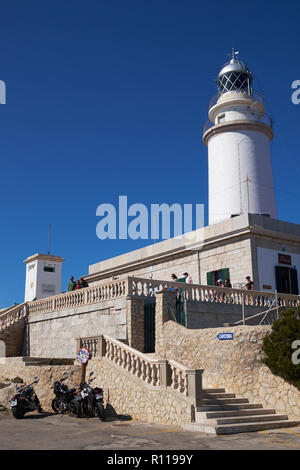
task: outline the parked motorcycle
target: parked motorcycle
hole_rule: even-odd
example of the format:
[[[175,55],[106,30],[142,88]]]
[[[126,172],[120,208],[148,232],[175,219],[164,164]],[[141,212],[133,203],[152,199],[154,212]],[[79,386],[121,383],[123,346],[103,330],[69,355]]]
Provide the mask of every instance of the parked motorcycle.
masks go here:
[[[102,422],[104,418],[103,390],[98,387],[92,388],[90,384],[97,377],[92,377],[94,373],[91,371],[88,382],[81,383],[77,394],[72,401],[77,417],[82,417],[82,415],[89,417],[93,417],[96,413]]]
[[[13,416],[17,419],[22,419],[27,412],[33,411],[37,409],[39,413],[42,413],[42,409],[38,398],[32,386],[33,384],[38,383],[39,379],[36,375],[34,381],[30,384],[26,385],[22,387],[18,386],[16,388],[17,393],[13,397],[10,401],[10,404]]]
[[[76,390],[75,388],[70,389],[62,382],[68,378],[67,372],[65,372],[60,380],[54,382],[54,384],[52,388],[56,397],[52,401],[52,407],[53,411],[57,414],[63,414],[70,411],[74,412],[74,408],[72,404],[71,404],[75,394]]]

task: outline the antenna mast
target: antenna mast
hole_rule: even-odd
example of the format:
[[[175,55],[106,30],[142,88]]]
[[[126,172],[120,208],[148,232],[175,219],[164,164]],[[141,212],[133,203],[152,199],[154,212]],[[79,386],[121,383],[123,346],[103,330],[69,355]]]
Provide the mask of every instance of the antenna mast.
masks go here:
[[[51,228],[51,224],[49,224],[49,228],[48,243],[48,256],[50,253],[50,236]]]

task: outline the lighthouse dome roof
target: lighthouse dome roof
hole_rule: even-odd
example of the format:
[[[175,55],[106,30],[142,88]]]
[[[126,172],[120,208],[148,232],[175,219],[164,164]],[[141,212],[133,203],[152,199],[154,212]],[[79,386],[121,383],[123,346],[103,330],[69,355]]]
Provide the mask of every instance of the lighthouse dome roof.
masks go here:
[[[225,64],[219,73],[219,77],[224,74],[232,72],[245,72],[250,74],[250,72],[248,68],[245,63],[240,60],[236,59],[231,59],[229,63]]]

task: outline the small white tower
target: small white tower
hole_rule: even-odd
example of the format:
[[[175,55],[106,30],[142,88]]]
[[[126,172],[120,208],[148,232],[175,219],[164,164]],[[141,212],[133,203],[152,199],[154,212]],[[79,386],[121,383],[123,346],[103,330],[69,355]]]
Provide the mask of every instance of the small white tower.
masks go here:
[[[63,258],[61,257],[48,254],[35,254],[24,261],[26,265],[25,301],[29,301],[36,300],[58,294],[61,292],[61,278]]]
[[[209,225],[222,221],[236,215],[245,213],[264,214],[276,219],[276,209],[269,144],[273,138],[272,121],[265,113],[264,98],[252,89],[253,76],[245,64],[236,57],[238,53],[233,50],[230,62],[223,67],[217,79],[218,95],[212,99],[209,105],[209,117],[210,123],[204,127],[203,142],[208,148],[209,196]]]

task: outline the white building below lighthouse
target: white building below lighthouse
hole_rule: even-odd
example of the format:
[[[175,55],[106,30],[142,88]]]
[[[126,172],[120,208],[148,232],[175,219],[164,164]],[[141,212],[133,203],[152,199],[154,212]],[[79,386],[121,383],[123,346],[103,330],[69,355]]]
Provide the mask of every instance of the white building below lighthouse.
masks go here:
[[[203,140],[208,149],[209,189],[209,225],[213,224],[244,213],[258,214],[276,218],[276,208],[270,152],[270,142],[273,138],[272,120],[266,115],[264,104],[264,98],[253,90],[252,84],[253,76],[245,64],[236,58],[236,53],[233,52],[232,59],[221,70],[217,79],[218,93],[211,101],[209,107],[209,125],[204,128]]]

